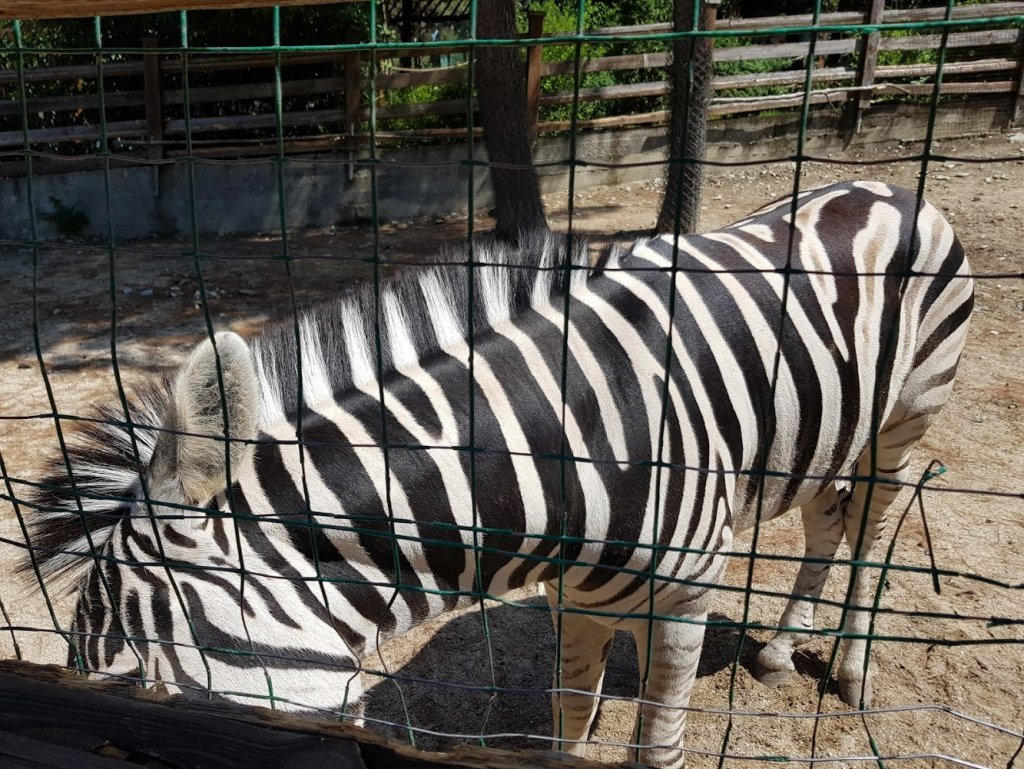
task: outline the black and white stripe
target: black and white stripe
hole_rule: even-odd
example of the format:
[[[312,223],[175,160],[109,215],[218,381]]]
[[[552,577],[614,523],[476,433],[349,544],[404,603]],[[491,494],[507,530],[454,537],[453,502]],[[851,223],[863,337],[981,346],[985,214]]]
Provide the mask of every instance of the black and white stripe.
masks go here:
[[[587,270],[585,244],[558,237],[526,239],[519,249],[479,244],[470,307],[465,253],[451,252],[452,266],[414,269],[354,297],[310,309],[249,341],[218,334],[220,379],[208,342],[179,377],[144,398],[134,421],[166,428],[158,434],[136,426],[142,463],[133,462],[123,426],[96,424],[72,452],[79,503],[60,464],[39,500],[37,555],[47,577],[69,576],[82,587],[75,623],[87,669],[160,677],[175,687],[211,688],[246,702],[271,688],[283,708],[340,708],[359,700],[358,661],[383,638],[486,594],[544,582],[553,606],[563,606],[562,689],[553,699],[566,749],[579,751],[593,721],[608,645],[615,627],[631,630],[639,643],[644,700],[636,737],[642,760],[666,767],[681,764],[683,718],[699,655],[708,603],[734,533],[802,505],[809,559],[801,569],[781,626],[812,630],[814,604],[843,533],[865,560],[884,528],[885,510],[908,476],[909,453],[948,396],[966,335],[974,290],[962,249],[942,215],[906,190],[858,181],[803,193],[795,209],[786,200],[728,228],[707,235],[643,240]],[[839,671],[842,696],[853,705],[871,700],[862,642],[849,643]],[[759,656],[762,678],[774,685],[792,670],[791,653],[807,632],[781,631]],[[210,405],[223,388],[233,441],[229,490],[223,454],[223,414]],[[867,574],[857,574],[853,607],[869,606]],[[84,555],[83,519],[101,554],[98,562]],[[868,613],[852,610],[845,630],[863,634]],[[153,505],[142,499],[139,469],[145,469]],[[870,500],[867,482],[850,483],[849,477],[876,476]],[[649,613],[693,622],[647,621]],[[866,449],[877,438],[877,467]],[[125,502],[100,502],[113,491]]]

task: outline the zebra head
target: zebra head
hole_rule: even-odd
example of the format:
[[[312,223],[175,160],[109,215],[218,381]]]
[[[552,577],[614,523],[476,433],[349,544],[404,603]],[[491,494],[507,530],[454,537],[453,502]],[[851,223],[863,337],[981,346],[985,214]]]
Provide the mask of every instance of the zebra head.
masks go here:
[[[46,514],[38,526],[36,561],[42,575],[81,584],[69,640],[69,663],[89,672],[163,684],[169,691],[193,697],[215,697],[295,711],[349,712],[362,695],[356,650],[330,609],[316,561],[291,523],[301,512],[250,508],[244,490],[255,477],[255,446],[259,439],[260,391],[249,346],[235,333],[221,333],[197,346],[171,383],[129,399],[130,423],[107,412],[77,437],[64,467],[57,466],[48,484]]]

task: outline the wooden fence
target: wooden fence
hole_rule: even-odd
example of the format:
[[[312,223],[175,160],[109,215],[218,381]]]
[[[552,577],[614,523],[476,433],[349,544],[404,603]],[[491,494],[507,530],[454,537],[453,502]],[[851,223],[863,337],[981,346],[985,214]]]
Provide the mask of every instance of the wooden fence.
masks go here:
[[[191,154],[217,156],[267,155],[278,152],[273,53],[240,55],[162,52],[156,39],[145,42],[154,52],[111,56],[103,61],[16,69],[11,53],[0,75],[0,159],[19,160],[26,146],[57,155],[81,155],[93,150],[105,132],[115,153],[157,160],[185,153],[188,133]],[[379,143],[453,139],[466,136],[465,115],[476,106],[466,97],[413,101],[408,90],[423,86],[466,86],[469,71],[466,65],[401,68],[414,55],[421,64],[468,56],[466,45],[415,51],[387,49],[282,54],[283,141],[286,152],[341,150],[353,152],[367,145],[372,94]],[[810,94],[804,94],[805,62],[811,47],[810,35],[767,36],[764,30],[812,25],[810,15],[718,20],[717,28],[750,34],[731,44],[714,48],[715,63],[775,60],[772,71],[716,76],[711,116],[794,109],[805,102],[847,111],[854,129],[874,98],[925,98],[933,92],[936,67],[933,63],[879,65],[880,52],[937,50],[943,39],[936,31],[850,35],[816,32]],[[574,73],[574,61],[544,61],[543,48],[567,43],[549,42],[527,46],[528,98],[536,133],[568,130],[569,121],[544,119],[544,108],[572,103],[619,102],[622,114],[577,121],[580,130],[666,122],[668,43],[659,51],[585,58],[580,65],[582,73],[637,71],[640,82],[586,87],[578,92],[551,89],[552,77]],[[948,54],[941,89],[943,96],[1004,95],[1012,105],[1013,122],[1024,118],[1024,25],[1003,22],[950,31],[945,41]],[[831,13],[821,16],[820,25],[877,24],[939,20],[946,9],[883,10],[882,0],[871,0],[867,13]],[[954,20],[1021,17],[1024,1],[954,7]],[[592,34],[622,37],[667,32],[668,25],[590,30]],[[531,13],[528,39],[543,38],[543,15]],[[440,118],[455,125],[425,127],[417,124]],[[750,89],[772,89],[773,94],[750,96]],[[19,94],[21,78],[29,95],[23,104]],[[28,121],[27,141],[22,125],[23,113]]]

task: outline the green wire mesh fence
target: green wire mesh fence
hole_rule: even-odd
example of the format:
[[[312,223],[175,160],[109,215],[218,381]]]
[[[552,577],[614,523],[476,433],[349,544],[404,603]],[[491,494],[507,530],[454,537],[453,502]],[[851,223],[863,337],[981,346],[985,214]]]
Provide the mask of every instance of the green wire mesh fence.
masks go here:
[[[553,299],[562,342],[550,369],[560,434],[543,452],[495,448],[490,400],[507,372],[491,368],[473,333],[464,335],[464,434],[415,413],[389,418],[384,374],[403,360],[390,332],[411,310],[391,277],[454,267],[464,283],[455,327],[484,329],[494,271],[550,273],[567,286],[594,261],[575,235],[592,234],[603,269],[641,276],[605,246],[651,227],[667,166],[704,172],[700,230],[723,226],[780,196],[793,197],[838,178],[890,180],[943,207],[972,259],[979,309],[951,403],[917,451],[891,529],[867,562],[838,558],[832,589],[811,600],[822,616],[789,684],[774,691],[751,682],[750,671],[789,595],[790,574],[807,561],[789,517],[762,527],[760,511],[767,483],[786,472],[756,464],[742,471],[758,480],[754,527],[723,552],[727,564],[708,617],[697,687],[687,710],[687,758],[698,765],[757,760],[835,764],[942,761],[967,766],[1012,766],[1024,744],[1024,625],[1018,348],[1024,259],[1012,237],[1022,228],[1020,116],[1024,67],[1024,4],[947,4],[930,8],[814,3],[799,15],[746,19],[741,3],[720,8],[716,25],[697,2],[675,32],[668,1],[616,8],[583,0],[514,9],[519,37],[480,35],[501,3],[469,1],[446,20],[398,29],[391,2],[49,22],[13,21],[4,25],[0,151],[6,218],[2,231],[7,340],[3,349],[0,547],[2,654],[147,684],[161,679],[189,696],[216,696],[343,719],[358,714],[352,692],[368,689],[359,708],[368,725],[432,749],[472,740],[487,745],[546,748],[552,735],[548,698],[572,696],[559,656],[567,623],[615,612],[573,608],[564,578],[584,546],[634,547],[648,554],[645,565],[622,562],[617,573],[643,580],[651,599],[628,616],[643,623],[690,621],[654,610],[656,591],[694,581],[657,572],[661,559],[699,556],[706,548],[581,536],[571,518],[579,466],[601,464],[571,447],[574,302],[570,290]],[[559,257],[552,262],[491,266],[504,247],[487,238],[490,173],[525,167],[485,157],[479,55],[496,49],[522,52],[528,125]],[[303,305],[343,296],[367,311],[330,328],[342,339],[362,327],[369,340],[367,359],[344,364],[374,374],[357,395],[378,410],[333,442],[356,459],[377,508],[326,514],[321,502],[358,479],[330,479],[309,455],[332,445],[307,405],[332,364]],[[705,105],[709,136],[754,147],[672,156],[606,151],[629,135],[660,146],[671,111],[671,53],[679,40],[713,41],[687,64],[691,83],[714,55],[714,96]],[[284,318],[261,340],[293,374],[277,399],[290,410],[289,431],[238,432],[247,417],[228,404],[237,381],[227,327],[251,338],[269,315]],[[637,660],[619,643],[612,649],[589,755],[621,760],[636,743],[632,720],[652,681],[652,631]],[[201,430],[139,407],[132,380],[176,375],[195,342],[215,339],[213,430]],[[838,701],[833,679],[857,570],[878,574],[868,635],[876,701],[859,711]],[[484,526],[478,511],[518,489],[492,488],[498,461],[538,463],[557,489],[558,527],[536,533],[514,520]],[[213,433],[226,484],[198,502],[174,498],[146,472],[162,443]],[[401,485],[402,467],[448,451],[469,480],[452,521],[416,519],[431,490]],[[716,469],[666,458],[671,377],[661,376],[656,451],[621,460],[651,471],[656,533],[663,475]],[[64,540],[42,538],[32,523],[55,508],[41,460],[51,454],[73,501]],[[543,571],[556,613],[531,588],[492,590],[493,559],[513,551],[521,573]],[[295,493],[248,482],[238,446],[290,446],[267,475],[289,480]],[[46,575],[56,556],[96,602],[122,608],[85,623],[67,582]],[[106,475],[71,458],[82,427],[108,442]],[[428,549],[452,550],[469,574],[447,587]],[[151,526],[137,541],[107,537],[112,512]],[[675,318],[680,249],[670,259],[667,318]],[[696,198],[676,195],[668,220],[679,229]],[[785,314],[796,255],[791,228],[781,301]],[[260,530],[286,529],[288,545],[257,546]],[[677,358],[671,333],[655,354],[668,372]],[[151,669],[157,647],[190,663]],[[347,537],[373,556],[347,559],[336,544]],[[886,130],[892,142],[873,148],[857,135]],[[339,627],[334,617],[350,615],[373,633]],[[781,350],[776,348],[769,393],[777,394]],[[427,331],[413,328],[407,344],[414,351]],[[290,600],[276,598],[283,583],[297,586]],[[877,484],[875,475],[834,479]]]

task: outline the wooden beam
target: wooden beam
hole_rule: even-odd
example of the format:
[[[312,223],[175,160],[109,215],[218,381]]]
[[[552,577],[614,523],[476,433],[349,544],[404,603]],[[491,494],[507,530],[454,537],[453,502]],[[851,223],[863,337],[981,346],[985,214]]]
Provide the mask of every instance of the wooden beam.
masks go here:
[[[526,766],[544,769],[626,769],[625,764],[601,764],[541,750],[510,751],[463,745],[449,754],[427,753],[354,726],[323,720],[308,720],[264,709],[206,700],[186,700],[128,686],[84,680],[59,667],[0,660],[0,766],[45,767],[49,769],[125,769],[151,764],[174,769],[201,766],[210,769],[293,769],[297,767],[329,767],[341,769],[518,769]]]
[[[0,8],[0,20],[56,19],[155,13],[184,10],[206,10],[308,5],[344,2],[357,2],[362,0],[5,0]]]

